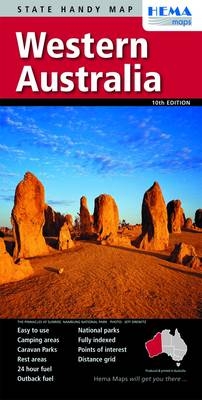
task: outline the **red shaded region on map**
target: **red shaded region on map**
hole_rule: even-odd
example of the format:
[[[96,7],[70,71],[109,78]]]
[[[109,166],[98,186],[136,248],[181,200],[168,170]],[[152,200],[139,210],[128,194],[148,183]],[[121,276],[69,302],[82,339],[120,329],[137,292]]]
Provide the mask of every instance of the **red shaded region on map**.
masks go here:
[[[162,353],[162,343],[161,334],[159,331],[154,337],[154,338],[150,340],[145,343],[145,346],[149,355],[149,357],[153,357],[157,356]]]

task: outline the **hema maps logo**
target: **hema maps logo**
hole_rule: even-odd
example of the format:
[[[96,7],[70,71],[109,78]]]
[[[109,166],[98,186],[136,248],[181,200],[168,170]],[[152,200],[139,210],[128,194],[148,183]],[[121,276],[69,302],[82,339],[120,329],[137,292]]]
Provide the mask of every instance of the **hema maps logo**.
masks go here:
[[[202,31],[202,1],[194,0],[143,0],[143,28],[148,31]]]
[[[148,7],[148,17],[149,15],[148,22],[149,24],[162,25],[166,26],[171,25],[181,25],[185,26],[188,25],[192,25],[192,15],[188,7],[185,7],[185,9],[181,9],[181,11],[179,7],[174,8],[172,7],[163,6],[161,7]]]

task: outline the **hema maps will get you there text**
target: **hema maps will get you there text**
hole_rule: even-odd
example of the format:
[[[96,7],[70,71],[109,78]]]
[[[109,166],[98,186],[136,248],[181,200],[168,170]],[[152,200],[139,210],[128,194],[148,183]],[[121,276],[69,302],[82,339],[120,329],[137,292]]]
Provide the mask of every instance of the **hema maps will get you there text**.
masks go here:
[[[88,1],[15,0],[0,4],[0,288],[1,372],[0,397],[5,400],[30,399],[132,399],[199,400],[202,396],[201,374],[202,258],[202,191],[201,172],[202,81],[201,77],[202,3],[196,0],[122,0],[104,2]]]

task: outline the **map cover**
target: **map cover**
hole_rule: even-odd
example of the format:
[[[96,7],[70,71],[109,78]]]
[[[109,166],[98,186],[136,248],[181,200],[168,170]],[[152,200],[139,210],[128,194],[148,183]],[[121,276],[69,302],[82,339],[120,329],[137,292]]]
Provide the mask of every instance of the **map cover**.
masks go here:
[[[0,282],[0,398],[6,400],[71,400],[92,399],[169,400],[202,399],[201,375],[202,259],[202,161],[201,152],[202,106],[202,60],[201,53],[202,31],[202,5],[197,0],[120,0],[104,2],[93,0],[29,0],[9,0],[0,4]]]

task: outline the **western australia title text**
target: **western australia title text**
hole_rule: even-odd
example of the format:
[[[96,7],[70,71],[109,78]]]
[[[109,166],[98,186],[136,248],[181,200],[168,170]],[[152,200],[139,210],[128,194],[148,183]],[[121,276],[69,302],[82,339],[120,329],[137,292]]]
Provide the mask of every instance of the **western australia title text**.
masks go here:
[[[24,65],[21,72],[16,88],[16,92],[23,92],[25,87],[34,92],[64,92],[68,93],[78,89],[81,92],[98,92],[101,88],[106,92],[161,92],[161,77],[159,73],[155,71],[146,71],[140,60],[148,58],[149,50],[148,41],[144,38],[117,38],[113,40],[107,37],[98,39],[94,38],[91,33],[85,33],[81,38],[73,37],[69,37],[66,41],[59,38],[53,38],[49,39],[47,32],[42,32],[38,35],[34,32],[28,32],[24,34],[21,32],[16,32],[16,37],[19,55],[21,59],[29,59],[29,65]],[[39,62],[32,62],[33,59],[43,59],[46,61],[42,65],[48,66],[46,71],[39,70],[41,67]],[[68,59],[67,68],[69,70],[62,71],[58,61]],[[58,64],[53,63],[55,71],[50,70],[50,58]],[[136,60],[136,63],[126,62],[121,61],[125,59],[129,60]],[[96,71],[99,64],[102,71]],[[99,62],[100,59],[105,59],[104,63]],[[86,65],[78,65],[80,63]]]

